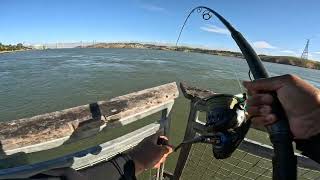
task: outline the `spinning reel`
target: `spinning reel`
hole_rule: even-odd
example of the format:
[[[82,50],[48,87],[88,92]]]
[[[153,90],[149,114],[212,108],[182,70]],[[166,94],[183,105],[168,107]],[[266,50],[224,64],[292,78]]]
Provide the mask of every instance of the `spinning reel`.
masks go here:
[[[180,145],[175,148],[175,151],[185,144],[202,143],[212,144],[213,154],[216,159],[224,159],[230,157],[231,155],[239,145],[244,138],[249,129],[250,125],[250,121],[246,119],[246,114],[245,110],[246,100],[247,99],[246,94],[235,95],[221,94],[215,94],[207,98],[201,100],[204,107],[204,111],[206,112],[206,123],[198,126],[194,129],[197,131],[198,135],[192,139],[184,141]]]

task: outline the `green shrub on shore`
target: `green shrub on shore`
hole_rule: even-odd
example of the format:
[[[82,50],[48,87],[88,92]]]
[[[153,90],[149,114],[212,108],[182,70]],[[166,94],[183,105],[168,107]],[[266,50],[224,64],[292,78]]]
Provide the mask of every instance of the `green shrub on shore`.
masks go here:
[[[99,43],[97,44],[86,46],[88,48],[134,48],[141,49],[139,48],[148,49],[166,50],[173,51],[177,51],[188,52],[201,53],[213,55],[232,57],[240,58],[242,59],[244,58],[241,52],[235,52],[224,50],[215,50],[199,48],[196,48],[184,46],[176,46],[156,45],[152,44],[134,43]],[[308,68],[312,69],[316,69],[320,70],[320,62],[309,60],[304,60],[300,58],[288,56],[277,56],[259,55],[262,61],[296,66]]]
[[[287,56],[260,56],[261,60],[264,61],[273,63],[277,63],[290,65],[302,67],[314,69],[319,69],[320,71],[320,62],[309,60],[307,60],[295,57]]]
[[[19,43],[15,45],[8,44],[10,45],[5,45],[1,43],[0,44],[0,51],[12,51],[21,50],[30,49],[27,47],[23,46],[23,44],[21,43]]]

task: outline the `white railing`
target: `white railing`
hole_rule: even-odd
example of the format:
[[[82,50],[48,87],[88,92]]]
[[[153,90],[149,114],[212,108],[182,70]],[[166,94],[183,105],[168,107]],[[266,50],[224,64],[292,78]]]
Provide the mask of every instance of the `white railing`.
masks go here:
[[[16,178],[29,176],[56,167],[72,167],[76,169],[81,169],[109,159],[117,154],[125,151],[136,145],[143,139],[157,132],[160,128],[164,129],[165,135],[168,134],[170,125],[170,114],[175,98],[179,97],[179,92],[176,83],[171,83],[121,96],[109,100],[76,107],[60,111],[39,115],[34,117],[5,122],[0,123],[0,139],[2,155],[1,154],[0,164],[20,153],[34,153],[49,150],[67,144],[71,144],[94,136],[105,130],[112,129],[126,125],[158,112],[162,112],[159,121],[147,125],[141,128],[117,138],[103,143],[93,147],[56,158],[33,164],[26,164],[4,169],[0,169],[0,179]],[[163,172],[159,171],[161,177]],[[161,166],[162,171],[164,165]]]

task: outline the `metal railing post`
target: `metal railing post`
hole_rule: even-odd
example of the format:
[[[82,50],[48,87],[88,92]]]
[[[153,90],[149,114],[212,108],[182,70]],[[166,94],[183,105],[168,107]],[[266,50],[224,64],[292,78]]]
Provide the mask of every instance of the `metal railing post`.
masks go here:
[[[178,180],[180,177],[184,168],[190,152],[192,145],[193,144],[187,144],[183,146],[182,145],[180,152],[177,163],[174,173],[173,178],[174,180]],[[185,133],[183,142],[184,141],[190,139],[192,139],[195,135],[196,133],[193,128],[193,124],[197,121],[199,113],[196,107],[196,103],[195,101],[191,101],[191,103],[189,117],[186,130]]]
[[[164,131],[163,135],[167,137],[170,135],[170,128],[171,120],[170,115],[173,104],[172,103],[169,107],[163,110],[162,111],[160,122],[160,129],[163,129]],[[160,165],[160,168],[157,169],[157,175],[156,179],[158,180],[162,180],[163,178],[163,174],[164,170],[165,162]]]

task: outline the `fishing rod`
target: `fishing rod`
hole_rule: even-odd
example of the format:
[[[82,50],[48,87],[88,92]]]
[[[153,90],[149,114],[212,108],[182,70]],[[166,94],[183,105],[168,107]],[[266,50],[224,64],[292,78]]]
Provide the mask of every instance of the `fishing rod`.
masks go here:
[[[267,132],[269,133],[271,142],[273,145],[274,155],[272,159],[273,169],[273,179],[280,180],[287,179],[292,180],[297,179],[297,162],[296,157],[294,154],[292,142],[293,140],[291,132],[289,126],[288,120],[275,92],[270,92],[274,99],[272,106],[272,112],[277,116],[279,120],[271,125],[266,126]],[[218,18],[230,32],[231,36],[239,47],[250,69],[249,74],[252,73],[254,79],[259,79],[268,78],[269,76],[263,64],[259,57],[251,46],[239,31],[238,31],[223,17],[215,11],[207,7],[203,6],[200,6],[193,9],[189,14],[185,20],[183,25],[180,31],[176,44],[177,45],[187,21],[192,13],[196,12],[201,13],[204,20],[209,20],[214,16]],[[200,141],[201,137],[196,140]],[[244,137],[241,136],[243,140]]]

